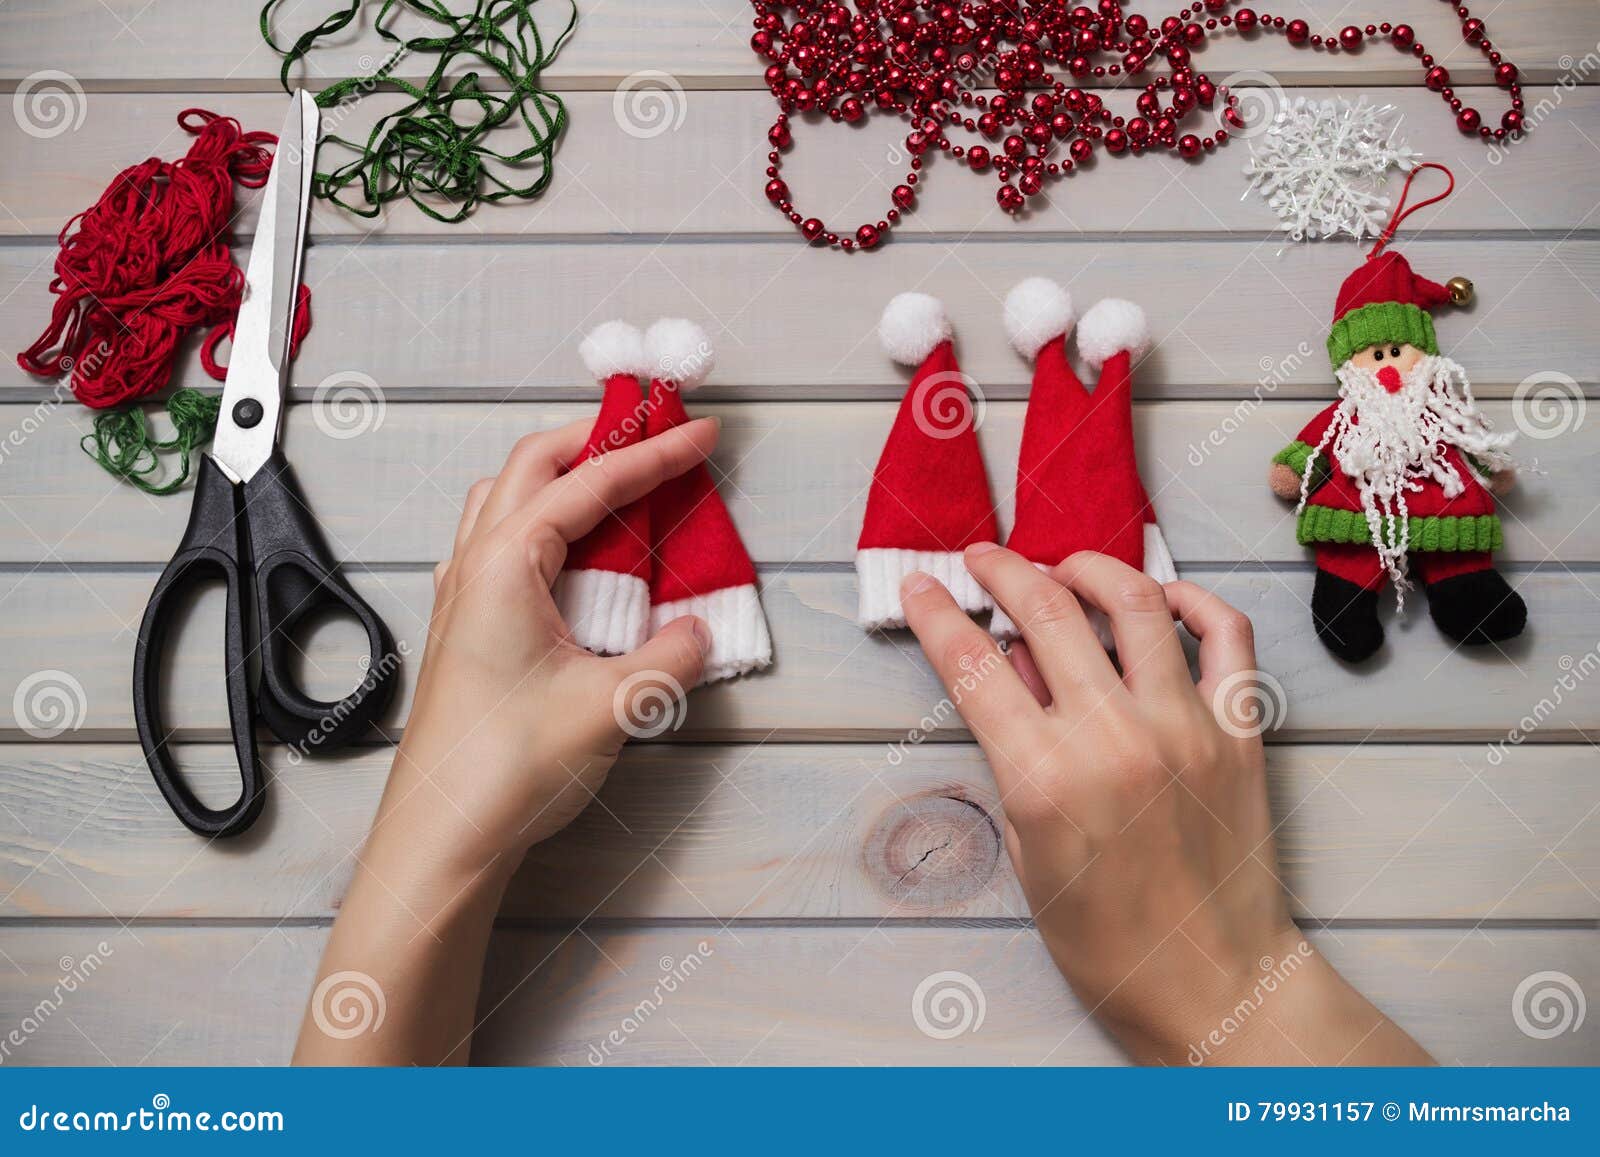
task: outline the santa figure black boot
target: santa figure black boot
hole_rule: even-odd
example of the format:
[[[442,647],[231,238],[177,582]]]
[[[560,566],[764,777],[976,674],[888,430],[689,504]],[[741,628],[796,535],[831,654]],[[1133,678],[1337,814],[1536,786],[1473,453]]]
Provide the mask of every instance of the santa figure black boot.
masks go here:
[[[1524,601],[1497,570],[1490,566],[1442,575],[1427,573],[1447,559],[1432,558],[1429,565],[1420,565],[1431,617],[1442,633],[1462,645],[1484,645],[1505,641],[1520,635],[1526,624],[1527,613]]]
[[[1318,637],[1335,656],[1347,662],[1361,662],[1375,653],[1384,642],[1384,632],[1378,616],[1379,584],[1363,585],[1323,567],[1323,556],[1332,552],[1325,547],[1319,550],[1319,564],[1314,585],[1311,608],[1314,627]]]

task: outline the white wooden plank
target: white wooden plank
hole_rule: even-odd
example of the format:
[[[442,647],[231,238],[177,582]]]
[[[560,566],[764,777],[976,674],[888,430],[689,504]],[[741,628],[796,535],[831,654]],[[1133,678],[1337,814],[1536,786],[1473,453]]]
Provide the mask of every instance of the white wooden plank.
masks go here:
[[[1355,263],[1351,246],[1304,246],[1274,257],[1274,241],[1143,242],[1101,241],[1042,247],[988,240],[961,245],[908,242],[857,262],[786,240],[756,240],[734,245],[560,244],[317,245],[308,252],[306,279],[315,296],[315,323],[293,372],[301,397],[364,373],[386,394],[485,399],[592,397],[595,390],[577,355],[580,336],[605,319],[693,316],[707,326],[719,360],[708,395],[823,398],[900,395],[907,377],[880,349],[874,331],[884,303],[909,288],[935,293],[949,304],[964,368],[991,398],[1023,396],[1031,371],[1009,346],[1000,319],[1004,295],[1026,276],[1045,275],[1065,282],[1082,310],[1106,295],[1139,298],[1148,313],[1156,347],[1138,368],[1136,390],[1144,398],[1192,395],[1330,397],[1331,373],[1322,353],[1338,287]],[[1488,395],[1505,395],[1532,373],[1560,372],[1589,385],[1600,380],[1600,356],[1588,335],[1600,331],[1600,243],[1412,241],[1405,249],[1418,271],[1440,278],[1463,273],[1478,281],[1477,304],[1439,317],[1440,341]],[[0,246],[0,283],[18,286],[0,316],[0,350],[16,351],[29,345],[45,322],[52,253],[41,245]],[[48,388],[5,358],[0,393],[38,397]],[[192,357],[181,359],[178,381],[213,386]]]
[[[492,943],[474,1058],[478,1063],[597,1064],[1117,1064],[1123,1058],[1077,1004],[1033,933],[1006,929],[925,928],[891,923],[878,926],[813,928],[685,926],[639,930],[595,926],[578,933],[502,930]],[[0,1017],[26,1034],[7,1064],[281,1064],[288,1061],[325,932],[306,927],[168,928],[81,926],[10,929],[6,949],[17,967],[0,970]],[[1307,939],[1444,1064],[1594,1065],[1600,1052],[1591,1024],[1541,1041],[1519,1030],[1511,1012],[1516,986],[1533,972],[1560,971],[1590,994],[1600,982],[1594,930],[1423,929],[1313,932]],[[982,1027],[945,1040],[929,1039],[913,1019],[913,995],[924,978],[947,969],[965,973],[985,1001]],[[75,992],[53,996],[62,971],[94,958],[94,972]],[[659,988],[664,973],[681,977]]]
[[[1164,158],[1087,174],[1020,224],[998,218],[983,181],[942,179],[894,246],[863,265],[800,250],[758,195],[767,96],[694,90],[759,86],[744,11],[676,0],[589,16],[550,78],[576,95],[557,188],[540,204],[480,212],[469,227],[441,230],[403,208],[383,228],[389,237],[449,237],[450,245],[349,244],[362,230],[323,211],[310,267],[320,306],[299,394],[347,367],[371,374],[391,398],[584,398],[574,335],[612,313],[717,315],[724,362],[712,398],[894,398],[904,382],[869,338],[882,299],[916,284],[954,302],[966,363],[993,401],[986,447],[1004,488],[1027,380],[996,325],[999,294],[1030,272],[1070,279],[1081,304],[1142,285],[1164,346],[1140,377],[1143,398],[1244,397],[1275,372],[1277,398],[1326,396],[1329,378],[1316,353],[1349,246],[1273,255],[1276,243],[1171,241],[1270,228],[1258,201],[1235,201],[1244,149],[1183,170]],[[39,574],[0,574],[0,600],[15,627],[0,662],[0,703],[34,670],[64,670],[84,691],[83,743],[0,748],[0,802],[25,828],[0,832],[0,916],[263,916],[260,928],[8,926],[0,985],[4,1024],[34,1015],[64,966],[111,938],[109,966],[8,1063],[285,1060],[323,932],[276,919],[328,916],[345,884],[334,854],[359,838],[387,761],[382,748],[286,771],[268,817],[242,848],[200,856],[164,811],[127,739],[129,634],[153,577],[102,564],[160,561],[188,504],[150,502],[109,486],[70,450],[73,409],[0,456],[0,561],[53,564]],[[1448,1062],[1600,1062],[1592,1032],[1539,1043],[1517,1031],[1506,1006],[1524,975],[1560,968],[1592,992],[1600,982],[1594,930],[1471,929],[1472,920],[1592,919],[1600,859],[1587,747],[1512,747],[1492,766],[1486,747],[1273,747],[1286,876],[1307,914],[1348,919],[1463,919],[1462,928],[1333,931],[1318,943]],[[707,968],[611,1062],[1033,1062],[1082,1019],[1032,937],[1001,929],[907,927],[596,928],[563,941],[561,932],[504,931],[497,939],[486,1006],[512,992],[481,1038],[480,1060],[580,1063],[649,994],[662,962],[707,946]],[[539,919],[583,916],[686,815],[659,855],[600,908],[605,917],[1003,917],[1021,910],[1002,855],[953,859],[927,829],[983,836],[988,824],[959,798],[993,803],[984,768],[966,744],[938,744],[896,769],[873,747],[653,748],[630,753],[606,798],[624,833],[597,811],[537,854],[506,911]],[[1585,230],[1596,155],[1576,134],[1592,117],[1593,56],[1561,57],[1600,41],[1600,10],[1588,0],[1556,0],[1490,26],[1527,81],[1563,82],[1538,130],[1500,165],[1452,131],[1436,96],[1372,86],[1418,83],[1413,63],[1383,46],[1336,58],[1225,36],[1196,59],[1212,76],[1263,68],[1291,87],[1334,81],[1401,106],[1411,140],[1464,178],[1456,198],[1413,224],[1498,239],[1415,241],[1408,250],[1426,274],[1473,274],[1483,296],[1471,314],[1441,320],[1442,338],[1492,396],[1543,370],[1595,385],[1596,245],[1511,241],[1524,230]],[[179,148],[170,117],[191,102],[258,119],[278,107],[276,60],[258,41],[253,14],[190,0],[15,0],[0,7],[0,89],[48,67],[68,71],[88,89],[84,127],[47,142],[0,124],[0,234],[43,239],[130,159]],[[1368,678],[1336,667],[1308,635],[1305,568],[1204,577],[1257,616],[1265,667],[1282,678],[1291,704],[1288,735],[1496,740],[1527,715],[1535,740],[1578,739],[1600,722],[1590,660],[1600,632],[1591,571],[1519,573],[1536,627],[1506,655],[1448,655],[1419,610]],[[939,695],[907,640],[864,642],[849,621],[854,585],[846,573],[779,573],[765,574],[781,666],[772,676],[699,694],[682,738],[900,738]],[[588,410],[586,402],[502,411],[472,404],[390,408],[383,431],[351,442],[318,437],[307,406],[293,411],[289,442],[332,532],[363,562],[414,563],[434,558],[454,519],[453,501],[521,429]],[[851,483],[871,465],[890,407],[725,406],[735,514],[765,563],[844,561],[860,515]],[[1198,464],[1188,451],[1231,405],[1141,406],[1141,452],[1169,534],[1184,561],[1284,563],[1301,557],[1260,483],[1260,456],[1307,405],[1273,402]],[[1530,479],[1507,536],[1512,560],[1592,563],[1595,529],[1553,494],[1564,479],[1593,477],[1593,441],[1579,435],[1533,446],[1549,477]],[[814,135],[785,173],[805,202],[830,211],[842,170],[879,182],[893,124],[877,117],[864,132]],[[942,1045],[917,1033],[906,1006],[919,979],[944,966],[976,975],[990,1000],[987,1031]],[[0,247],[0,347],[6,365],[42,324],[51,248],[40,240]],[[670,70],[688,90],[682,129],[648,141],[625,137],[610,114],[617,79],[643,68]],[[221,735],[214,599],[203,599],[173,693],[188,735]],[[360,578],[417,656],[426,574],[392,570]],[[1462,82],[1485,82],[1480,56],[1459,47],[1447,8],[1407,17]],[[1080,239],[1047,255],[1015,245],[965,241],[956,260],[936,240],[970,230],[1008,240]],[[313,64],[319,78],[343,75],[377,42],[351,36]],[[1117,1059],[1089,1025],[1049,1055],[1055,1062]],[[609,245],[460,245],[466,237],[600,237]],[[350,649],[336,638],[314,649],[330,691]],[[655,237],[770,236],[752,245],[655,246]],[[43,397],[46,385],[0,372],[0,396]],[[890,885],[897,859],[928,850],[926,866]],[[1082,242],[1082,234],[1143,233],[1149,244]],[[211,746],[193,752],[217,779],[229,753]],[[375,515],[365,494],[388,494],[402,517]],[[1176,176],[1194,196],[1150,202]],[[114,89],[189,92],[193,99],[110,94]],[[774,349],[827,351],[808,367]],[[1494,118],[1500,94],[1464,93]],[[815,292],[849,273],[854,293]],[[6,716],[0,740],[28,738]]]
[[[261,41],[254,8],[178,0],[13,0],[0,10],[0,77],[11,83],[43,67],[60,68],[86,83],[104,87],[264,89],[277,83],[280,61]],[[579,0],[580,28],[546,78],[565,87],[611,87],[619,78],[644,69],[669,70],[684,84],[760,87],[761,63],[749,48],[749,9],[741,0],[664,0],[620,8],[586,6]],[[1359,77],[1368,84],[1421,83],[1415,60],[1384,43],[1373,43],[1354,54],[1291,49],[1282,36],[1243,38],[1229,32],[1214,39],[1195,55],[1195,67],[1219,78],[1241,69],[1266,71],[1285,83],[1325,83],[1331,79]],[[1600,15],[1589,0],[1547,0],[1535,9],[1488,14],[1492,39],[1530,82],[1574,74],[1574,83],[1594,79],[1571,61],[1600,41]],[[1490,77],[1484,57],[1460,43],[1459,24],[1449,8],[1411,6],[1403,16],[1460,83],[1485,83]],[[373,67],[384,47],[364,19],[358,28],[335,38],[308,64],[306,80],[315,85]],[[1342,20],[1311,0],[1277,0],[1273,14],[1307,17],[1314,30],[1336,33]],[[564,3],[539,4],[552,28],[566,20]],[[303,6],[305,26],[288,19],[283,27],[303,28],[333,6]],[[181,44],[182,54],[151,50]],[[420,62],[397,71],[410,79]]]
[[[391,207],[377,223],[319,204],[310,223],[314,236],[536,237],[630,234],[722,237],[760,233],[795,241],[793,228],[762,196],[767,162],[761,127],[769,99],[761,93],[694,91],[683,94],[681,125],[651,137],[628,132],[605,93],[579,93],[569,100],[574,127],[562,146],[554,184],[539,201],[480,206],[469,225],[443,225],[405,202]],[[963,173],[936,157],[924,169],[927,193],[896,235],[1019,236],[1036,239],[1085,234],[1207,234],[1224,231],[1271,232],[1279,223],[1260,196],[1246,196],[1242,167],[1250,148],[1241,140],[1199,166],[1167,153],[1130,162],[1104,161],[1033,204],[1024,223],[1014,223],[994,206],[994,180]],[[1529,88],[1528,107],[1548,106],[1536,130],[1512,149],[1490,152],[1477,140],[1452,131],[1447,110],[1432,92],[1412,87],[1368,91],[1372,101],[1394,105],[1403,134],[1432,159],[1450,164],[1460,181],[1450,200],[1407,219],[1406,231],[1445,230],[1518,235],[1532,229],[1565,232],[1586,225],[1600,174],[1600,155],[1582,136],[1600,114],[1600,89]],[[174,123],[178,104],[163,94],[92,93],[82,125],[68,137],[30,136],[16,119],[0,120],[0,154],[11,159],[0,181],[0,235],[55,236],[69,214],[96,201],[113,174],[149,155],[179,156],[190,139]],[[797,129],[800,142],[784,170],[798,203],[831,222],[877,211],[906,170],[888,159],[905,126],[880,117],[851,132]],[[249,127],[277,127],[283,99],[275,94],[205,93],[183,102],[226,111]],[[339,136],[363,140],[372,121],[399,102],[383,94],[357,104],[336,125]],[[1463,99],[1485,108],[1498,107],[1505,95],[1491,88],[1462,90]],[[248,194],[236,229],[253,232],[258,197]],[[1332,90],[1295,90],[1287,95],[1326,98]]]
[[[1018,918],[1027,910],[993,825],[1000,809],[989,771],[976,747],[952,743],[895,755],[884,745],[647,746],[629,748],[595,805],[561,836],[535,848],[506,901],[503,915],[533,918],[773,919]],[[1588,746],[1523,747],[1493,765],[1482,746],[1273,746],[1268,762],[1284,879],[1299,916],[1315,920],[1600,919],[1600,791]],[[2,918],[319,918],[336,913],[388,770],[387,749],[366,749],[338,762],[286,766],[278,749],[270,754],[275,783],[265,817],[238,846],[204,848],[174,820],[156,793],[136,745],[0,745],[0,911]],[[232,747],[206,745],[180,752],[206,798],[238,788]]]
[[[520,435],[590,416],[593,403],[515,404],[440,403],[386,406],[377,429],[352,439],[329,436],[344,428],[334,410],[295,405],[289,411],[284,446],[337,554],[367,564],[435,562],[449,551],[464,494],[474,480],[495,470]],[[715,464],[726,500],[754,558],[765,564],[851,563],[871,471],[893,417],[895,403],[752,403],[698,405],[696,412],[721,416],[724,431]],[[1141,468],[1174,555],[1181,563],[1302,562],[1310,557],[1292,533],[1292,507],[1273,497],[1265,485],[1266,463],[1318,410],[1316,403],[1178,402],[1140,404],[1135,410]],[[41,423],[32,406],[0,406],[0,431],[18,431],[20,444],[10,446],[0,433],[0,562],[165,563],[189,515],[186,497],[154,501],[109,477],[74,448],[92,426],[89,410],[63,406]],[[1544,473],[1527,472],[1504,506],[1508,562],[1600,562],[1600,522],[1562,482],[1600,475],[1600,423],[1586,421],[1557,439],[1523,439],[1518,451]],[[1025,406],[1018,401],[987,406],[981,435],[1003,528],[1010,524],[1017,451]],[[1530,409],[1493,401],[1485,408],[1500,429],[1534,428]]]
[[[1521,719],[1539,717],[1524,728],[1536,742],[1572,741],[1600,725],[1600,678],[1592,678],[1600,617],[1594,575],[1552,570],[1511,576],[1530,605],[1531,629],[1502,649],[1450,650],[1415,598],[1404,622],[1390,625],[1390,644],[1369,666],[1355,671],[1342,666],[1312,637],[1308,605],[1312,580],[1308,569],[1283,572],[1190,573],[1254,619],[1261,667],[1281,682],[1289,710],[1278,739],[1430,738],[1443,741],[1502,740]],[[772,626],[777,663],[769,673],[697,691],[678,739],[903,739],[943,697],[908,635],[864,636],[855,624],[855,577],[846,573],[770,572],[763,578],[763,601]],[[0,738],[25,738],[15,688],[37,670],[64,672],[82,688],[81,724],[68,738],[125,740],[133,736],[129,684],[133,637],[155,574],[95,569],[65,575],[53,571],[0,575],[0,611],[11,625],[10,646],[0,651],[0,702],[11,705],[0,721]],[[171,726],[190,739],[223,739],[221,591],[208,590],[195,601],[178,643],[178,664],[170,674]],[[404,719],[432,596],[429,572],[356,573],[351,579],[386,619],[407,656],[388,726]],[[341,694],[359,678],[354,630],[343,624],[308,640],[307,689],[325,698]],[[964,733],[948,726],[933,733],[944,740]]]

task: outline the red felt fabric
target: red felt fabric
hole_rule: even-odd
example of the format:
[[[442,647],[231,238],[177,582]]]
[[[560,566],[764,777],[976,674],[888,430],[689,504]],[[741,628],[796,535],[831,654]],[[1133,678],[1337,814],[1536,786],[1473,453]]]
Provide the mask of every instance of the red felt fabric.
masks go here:
[[[1342,285],[1336,301],[1335,320],[1366,305],[1382,302],[1398,302],[1416,305],[1427,310],[1449,302],[1449,292],[1444,286],[1415,274],[1403,256],[1393,250],[1386,250],[1365,263],[1348,276]]]
[[[998,541],[999,533],[988,481],[976,433],[973,406],[957,364],[950,341],[936,346],[916,372],[903,398],[873,475],[857,549],[897,549],[955,553],[974,543]]]
[[[1413,553],[1410,557],[1420,581],[1426,585],[1431,585],[1452,577],[1491,568],[1494,562],[1492,553],[1487,551],[1433,551]]]
[[[703,463],[657,487],[649,498],[651,523],[655,533],[655,563],[649,579],[653,606],[728,588],[756,583],[756,571],[707,467]],[[649,386],[645,436],[652,437],[689,421],[678,385],[654,379]]]
[[[1369,590],[1380,590],[1387,582],[1387,574],[1376,550],[1367,544],[1320,543],[1315,547],[1315,559],[1317,567]],[[1462,551],[1430,551],[1409,554],[1410,565],[1420,581],[1426,585],[1460,575],[1490,568],[1494,563],[1490,552]]]
[[[1452,498],[1446,496],[1442,484],[1430,478],[1418,479],[1421,490],[1406,492],[1407,513],[1411,516],[1478,516],[1495,513],[1495,499],[1455,447],[1447,447],[1444,454],[1464,484],[1462,492]],[[1328,446],[1319,451],[1319,460],[1326,459],[1331,472],[1327,480],[1312,492],[1308,501],[1312,505],[1357,512],[1364,509],[1355,481],[1346,474]],[[1337,407],[1336,402],[1327,407],[1302,430],[1299,441],[1314,447],[1320,442]]]
[[[646,580],[650,574],[650,510],[648,501],[641,499],[607,516],[589,534],[570,546],[564,570],[600,570],[629,574]],[[600,454],[641,442],[644,436],[642,393],[637,379],[631,374],[616,374],[606,380],[600,410],[584,448],[573,465]]]
[[[1335,402],[1330,404],[1312,418],[1301,430],[1296,440],[1313,447],[1319,444],[1326,433],[1339,403]]]
[[[1154,516],[1138,473],[1131,414],[1131,354],[1119,351],[1104,363],[1097,388],[1089,395],[1070,367],[1062,337],[1045,344],[1038,355],[1019,455],[1015,525],[1007,545],[1036,563],[1053,566],[1078,550],[1100,551],[1141,570],[1144,564],[1144,524]]]
[[[1386,581],[1386,571],[1376,550],[1368,544],[1318,543],[1314,551],[1316,567],[1365,589],[1380,590]]]

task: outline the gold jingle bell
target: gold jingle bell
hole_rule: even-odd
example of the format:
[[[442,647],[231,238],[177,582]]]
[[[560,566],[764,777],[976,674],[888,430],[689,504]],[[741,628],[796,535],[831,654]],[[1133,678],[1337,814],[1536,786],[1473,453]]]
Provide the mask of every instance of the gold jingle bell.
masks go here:
[[[1465,306],[1472,301],[1474,294],[1474,286],[1471,280],[1465,277],[1457,276],[1449,279],[1446,284],[1451,303],[1456,306]]]

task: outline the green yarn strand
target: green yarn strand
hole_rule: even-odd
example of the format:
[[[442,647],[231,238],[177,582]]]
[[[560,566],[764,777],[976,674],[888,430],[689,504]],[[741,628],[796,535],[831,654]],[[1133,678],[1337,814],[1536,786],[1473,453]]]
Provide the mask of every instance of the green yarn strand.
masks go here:
[[[175,430],[171,439],[157,438],[142,405],[98,412],[93,421],[93,433],[84,435],[80,443],[83,450],[108,472],[128,481],[150,495],[168,495],[181,488],[190,475],[192,454],[213,437],[220,409],[220,397],[182,387],[168,399],[168,414]],[[177,454],[177,474],[161,483],[150,479],[163,469],[163,454]]]
[[[532,15],[536,0],[473,0],[471,13],[453,13],[442,0],[370,0],[376,33],[395,47],[377,71],[336,81],[315,98],[322,108],[337,107],[379,90],[403,93],[410,103],[378,120],[365,141],[350,141],[330,133],[326,140],[356,154],[352,160],[314,176],[314,193],[364,218],[375,218],[387,203],[405,198],[433,220],[451,224],[465,219],[480,202],[538,198],[552,180],[555,150],[569,118],[562,99],[540,87],[540,76],[572,34],[577,22],[576,0],[567,0],[571,13],[560,33],[547,43]],[[289,90],[291,73],[324,39],[345,30],[358,16],[363,0],[350,0],[282,49],[272,35],[272,16],[283,0],[267,0],[259,18],[263,39],[283,57],[279,80]],[[438,34],[403,37],[393,30],[394,18],[405,13],[419,15],[441,28]],[[392,74],[412,55],[436,57],[431,72],[420,86]],[[526,146],[506,153],[490,146],[491,135],[502,129],[525,136]],[[481,80],[490,73],[506,87],[504,91],[486,89]],[[521,185],[518,174],[532,170],[532,179]],[[439,201],[456,206],[442,212]]]

